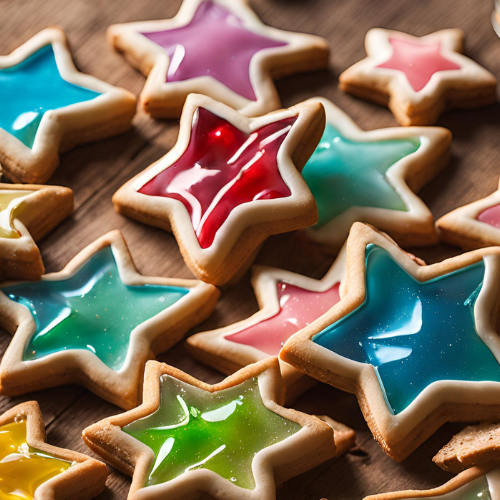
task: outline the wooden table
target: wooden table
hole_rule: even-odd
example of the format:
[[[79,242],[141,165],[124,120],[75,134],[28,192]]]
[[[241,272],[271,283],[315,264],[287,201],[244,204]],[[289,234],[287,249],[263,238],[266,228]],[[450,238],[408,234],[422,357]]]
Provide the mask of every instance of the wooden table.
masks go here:
[[[337,86],[339,72],[364,56],[363,41],[366,30],[376,26],[398,29],[420,36],[442,28],[459,27],[466,32],[467,54],[500,77],[500,40],[495,36],[490,23],[492,4],[487,0],[349,0],[251,0],[263,21],[279,28],[313,33],[326,37],[332,46],[330,70],[286,78],[277,83],[284,107],[318,94],[326,96],[342,107],[365,129],[397,125],[388,110],[343,94]],[[111,195],[127,180],[167,152],[175,142],[178,127],[176,121],[154,121],[139,113],[132,131],[118,137],[76,149],[63,156],[60,167],[49,183],[70,186],[75,191],[76,207],[75,214],[40,244],[47,271],[58,271],[79,251],[107,231],[118,228],[124,233],[137,266],[143,274],[190,278],[174,238],[168,233],[129,220],[116,214],[111,203]],[[410,488],[422,489],[438,485],[451,477],[432,463],[431,458],[461,426],[446,425],[400,465],[386,456],[370,434],[353,396],[326,386],[319,385],[296,402],[295,407],[306,412],[329,415],[352,426],[357,431],[357,447],[343,457],[326,463],[312,471],[287,482],[278,493],[278,498],[290,500],[337,499],[359,499],[368,494]],[[139,94],[145,79],[107,46],[105,36],[106,27],[112,23],[171,17],[176,13],[181,0],[162,1],[154,0],[4,0],[0,5],[1,32],[0,53],[8,53],[45,26],[58,25],[66,29],[76,62],[81,70]],[[437,217],[458,206],[495,191],[500,171],[500,106],[496,105],[480,110],[450,112],[442,117],[439,124],[450,128],[455,135],[450,166],[421,192],[421,196]],[[1,412],[27,399],[36,399],[41,405],[47,427],[48,442],[89,454],[80,437],[82,429],[93,422],[117,412],[117,408],[77,386],[48,390],[18,398],[0,397]],[[331,257],[313,245],[299,241],[293,233],[270,238],[256,259],[258,263],[282,267],[318,278],[331,266]],[[247,317],[257,310],[247,274],[236,287],[224,291],[214,314],[195,331],[210,330]],[[224,377],[189,358],[182,344],[159,358],[209,383],[215,383]],[[108,489],[100,498],[125,499],[130,479],[114,471],[108,481]],[[430,263],[458,253],[458,249],[443,246],[413,251]],[[10,338],[4,331],[0,338],[2,351],[7,347]]]

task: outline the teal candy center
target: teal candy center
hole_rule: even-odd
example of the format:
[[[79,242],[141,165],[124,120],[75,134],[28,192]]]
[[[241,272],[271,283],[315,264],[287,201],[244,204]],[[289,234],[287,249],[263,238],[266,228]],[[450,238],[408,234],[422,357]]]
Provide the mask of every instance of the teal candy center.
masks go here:
[[[129,348],[131,332],[139,325],[171,306],[188,293],[188,289],[154,285],[130,286],[122,283],[111,247],[106,247],[97,253],[71,278],[61,281],[47,281],[27,282],[3,288],[2,291],[11,299],[27,307],[35,320],[36,330],[25,347],[23,360],[28,361],[38,359],[57,352],[72,349],[90,350],[104,363],[113,370],[119,370],[124,364]]]
[[[417,281],[396,263],[387,251],[377,246],[369,245],[366,250],[366,298],[363,304],[348,315],[313,337],[314,342],[346,358],[360,362],[371,364],[375,369],[389,409],[396,414],[406,409],[426,387],[435,382],[448,380],[479,382],[485,381],[500,382],[500,367],[496,358],[477,333],[474,312],[474,306],[482,286],[486,266],[482,261],[446,275],[424,282]]]
[[[342,214],[351,207],[374,207],[407,212],[408,209],[400,196],[389,182],[386,175],[389,168],[402,159],[418,150],[421,144],[419,139],[403,139],[368,142],[358,142],[345,138],[331,124],[327,123],[322,139],[304,168],[302,173],[317,203],[319,212],[319,221],[315,227],[319,228]]]
[[[29,148],[33,146],[38,128],[45,112],[78,103],[91,100],[102,94],[70,83],[60,76],[53,49],[50,44],[42,48],[17,65],[0,70],[0,127],[17,138]]]

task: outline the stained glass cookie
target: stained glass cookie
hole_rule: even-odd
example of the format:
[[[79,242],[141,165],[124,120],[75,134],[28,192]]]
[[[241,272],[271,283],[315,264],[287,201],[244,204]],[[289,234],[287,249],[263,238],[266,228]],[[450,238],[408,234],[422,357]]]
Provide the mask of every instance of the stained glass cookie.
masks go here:
[[[281,351],[281,359],[310,375],[343,390],[356,394],[364,416],[374,436],[389,455],[397,461],[403,460],[443,424],[450,421],[493,421],[500,413],[500,342],[494,325],[500,290],[500,249],[496,247],[475,251],[431,265],[423,265],[402,250],[385,235],[364,224],[356,223],[352,229],[347,243],[346,276],[340,288],[340,302],[318,320],[290,338]]]
[[[128,498],[158,498],[181,499],[207,495],[217,499],[260,500],[275,499],[275,487],[290,478],[314,467],[335,455],[334,433],[331,427],[319,419],[291,409],[283,408],[284,392],[277,358],[271,358],[246,367],[217,385],[208,385],[170,366],[153,361],[148,362],[145,376],[143,404],[134,410],[98,422],[83,431],[83,439],[91,449],[121,471],[133,477]]]
[[[423,201],[415,194],[447,165],[452,135],[450,131],[441,127],[400,127],[363,131],[341,110],[325,98],[313,98],[312,102],[320,102],[326,110],[326,128],[316,149],[304,167],[302,174],[318,205],[319,219],[315,225],[303,231],[310,239],[323,245],[335,253],[343,246],[353,222],[369,223],[386,232],[403,247],[422,246],[436,244],[438,240],[432,214]]]
[[[119,231],[114,231],[100,238],[77,255],[62,271],[42,276],[39,281],[0,283],[0,325],[15,335],[0,363],[0,393],[10,395],[23,394],[34,390],[78,382],[105,399],[123,408],[132,408],[140,402],[140,386],[146,361],[167,350],[180,340],[189,329],[201,322],[211,313],[220,294],[216,288],[196,280],[184,280],[142,276],[136,270],[125,242]]]
[[[85,500],[93,498],[104,490],[108,471],[105,464],[85,455],[46,444],[45,428],[41,412],[37,402],[32,401],[17,405],[0,416],[0,497],[7,500],[21,499],[25,500],[74,499]]]
[[[437,220],[436,224],[441,238],[444,242],[462,247],[467,250],[490,246],[500,245],[500,189],[486,197],[458,208],[446,214]]]
[[[406,33],[378,28],[368,30],[365,40],[366,57],[343,72],[340,76],[340,88],[354,95],[389,107],[398,122],[402,125],[433,125],[445,109],[456,108],[471,108],[491,104],[495,101],[497,80],[490,72],[463,54],[464,33],[458,29],[446,29],[421,37],[415,37]]]
[[[260,310],[250,317],[241,321],[213,331],[197,333],[186,340],[190,354],[199,360],[226,374],[230,374],[247,365],[272,356],[278,356],[283,345],[290,337],[314,321],[336,304],[339,299],[339,289],[345,270],[345,253],[343,250],[321,281],[284,270],[262,266],[255,266],[252,270],[252,284]],[[313,385],[313,379],[285,363],[281,363],[281,370],[286,389],[286,401],[289,403]]]
[[[187,265],[199,279],[217,285],[236,280],[250,265],[264,240],[271,235],[306,227],[318,221],[316,204],[300,172],[316,146],[324,129],[325,113],[321,103],[308,102],[255,118],[247,118],[231,108],[206,96],[190,94],[183,111],[177,143],[171,151],[121,187],[112,199],[118,212],[145,223],[173,232]]]
[[[178,117],[189,93],[198,93],[209,96],[230,106],[249,116],[256,116],[281,108],[280,100],[272,79],[299,72],[326,68],[328,62],[329,48],[327,41],[317,36],[288,32],[267,26],[260,21],[249,5],[248,0],[184,0],[177,15],[172,19],[129,23],[110,26],[108,30],[108,40],[116,50],[123,53],[128,61],[148,77],[140,99],[141,107],[154,117]]]
[[[106,83],[94,77],[79,72],[74,65],[64,31],[59,28],[49,28],[40,32],[7,56],[0,56],[0,162],[7,177],[15,182],[30,183],[45,183],[59,165],[59,153],[69,150],[76,145],[112,136],[129,129],[136,109],[136,97],[129,92]]]
[[[17,185],[0,183],[0,281],[11,279],[18,279],[31,280],[38,279],[44,272],[44,267],[39,250],[35,242],[41,239],[72,213],[73,209],[73,193],[71,189],[57,186],[25,185]]]

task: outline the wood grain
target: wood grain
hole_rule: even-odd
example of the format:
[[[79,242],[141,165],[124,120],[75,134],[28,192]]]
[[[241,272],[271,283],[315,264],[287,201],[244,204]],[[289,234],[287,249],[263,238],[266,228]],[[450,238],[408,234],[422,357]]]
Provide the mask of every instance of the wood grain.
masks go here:
[[[388,110],[343,94],[338,90],[337,79],[340,72],[364,56],[363,39],[367,29],[377,26],[401,30],[420,36],[445,27],[460,27],[466,32],[466,53],[500,77],[500,42],[490,26],[491,3],[487,1],[461,0],[349,0],[251,0],[256,11],[266,23],[285,29],[314,33],[329,39],[332,51],[330,70],[285,78],[277,83],[284,107],[315,95],[326,96],[343,108],[365,129],[395,126],[395,121]],[[127,180],[164,154],[175,142],[178,124],[173,121],[155,121],[139,114],[133,130],[119,137],[75,149],[63,157],[60,167],[49,183],[70,186],[75,192],[76,210],[73,216],[43,241],[40,246],[47,271],[58,271],[81,249],[109,230],[118,228],[123,231],[139,270],[144,274],[191,278],[171,234],[120,217],[113,210],[111,195]],[[433,464],[430,459],[460,426],[446,425],[402,464],[397,464],[387,457],[371,437],[354,397],[326,386],[318,385],[293,405],[306,412],[325,414],[348,424],[357,431],[358,445],[351,452],[285,484],[277,494],[280,500],[359,499],[366,495],[401,489],[434,487],[449,479],[449,475]],[[3,21],[0,39],[0,53],[8,53],[45,26],[58,25],[66,29],[77,65],[81,70],[139,94],[145,79],[106,45],[105,29],[111,23],[171,17],[176,13],[181,0],[162,1],[152,0],[1,0],[0,17]],[[500,173],[500,108],[498,104],[486,109],[450,112],[442,116],[438,124],[452,129],[455,137],[449,167],[422,191],[421,195],[436,218],[456,207],[495,191]],[[26,399],[39,400],[47,425],[48,439],[51,444],[89,453],[80,437],[81,429],[93,422],[117,412],[117,408],[79,387],[64,387],[17,398],[0,398],[1,412]],[[256,262],[261,264],[274,265],[319,278],[331,266],[331,256],[293,234],[272,237],[264,246]],[[195,331],[217,328],[244,318],[257,310],[247,274],[236,287],[224,291],[215,313]],[[189,357],[182,344],[159,358],[203,380],[213,383],[222,379],[222,375],[204,367]],[[131,481],[113,471],[102,499],[124,499]],[[416,254],[431,263],[459,252],[455,248],[440,246],[415,250]],[[0,352],[6,348],[10,338],[4,331],[0,336]]]

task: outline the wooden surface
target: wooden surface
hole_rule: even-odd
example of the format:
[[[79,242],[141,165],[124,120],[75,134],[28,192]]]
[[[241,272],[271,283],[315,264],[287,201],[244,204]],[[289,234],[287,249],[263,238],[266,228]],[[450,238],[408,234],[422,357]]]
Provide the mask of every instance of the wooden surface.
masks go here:
[[[491,3],[487,0],[306,0],[252,0],[253,6],[264,21],[279,28],[314,33],[327,38],[332,47],[330,70],[286,78],[277,83],[284,107],[315,95],[326,96],[342,107],[365,129],[397,125],[388,110],[343,94],[337,88],[338,74],[364,56],[363,42],[365,31],[376,26],[398,29],[420,36],[441,28],[460,27],[466,32],[466,53],[500,77],[500,42],[490,26]],[[78,251],[109,230],[119,228],[124,233],[138,268],[143,274],[190,278],[173,237],[168,233],[125,219],[114,212],[110,197],[127,180],[167,152],[176,140],[177,123],[173,121],[156,122],[139,114],[132,130],[122,136],[76,149],[63,156],[60,167],[49,183],[70,186],[75,191],[76,212],[39,245],[48,272],[60,270]],[[357,431],[358,446],[348,454],[286,483],[278,493],[278,498],[290,500],[341,499],[359,499],[368,494],[401,489],[434,487],[452,477],[431,463],[431,458],[460,426],[446,425],[402,464],[397,464],[387,457],[371,437],[354,397],[326,386],[317,386],[295,404],[296,409],[329,415],[350,425]],[[0,17],[3,21],[0,37],[0,53],[8,53],[45,26],[58,25],[66,29],[77,65],[83,71],[139,94],[145,80],[106,45],[105,29],[111,23],[170,17],[176,13],[181,0],[2,0],[0,4]],[[438,123],[453,130],[454,139],[451,162],[447,169],[425,188],[421,195],[437,217],[458,206],[495,191],[500,171],[500,107],[496,105],[486,109],[446,113]],[[79,387],[64,387],[12,399],[0,397],[1,412],[22,401],[35,398],[41,405],[47,426],[48,442],[89,454],[80,437],[81,430],[93,422],[117,412],[117,408]],[[318,278],[329,268],[332,259],[313,245],[302,242],[293,234],[271,237],[258,256],[257,263],[279,266]],[[247,274],[236,287],[224,290],[215,314],[195,331],[212,329],[244,318],[257,310]],[[159,358],[209,383],[221,380],[222,376],[190,359],[181,345]],[[102,499],[125,499],[130,482],[127,477],[113,471]],[[455,248],[437,247],[415,250],[416,254],[431,262],[459,252]],[[4,350],[11,338],[2,331],[0,350]]]

